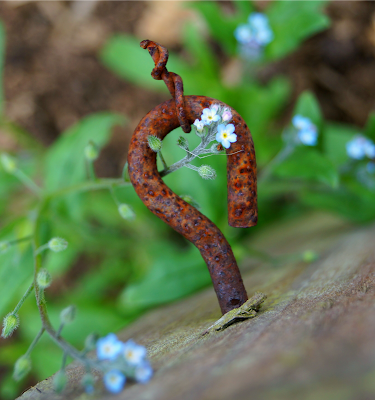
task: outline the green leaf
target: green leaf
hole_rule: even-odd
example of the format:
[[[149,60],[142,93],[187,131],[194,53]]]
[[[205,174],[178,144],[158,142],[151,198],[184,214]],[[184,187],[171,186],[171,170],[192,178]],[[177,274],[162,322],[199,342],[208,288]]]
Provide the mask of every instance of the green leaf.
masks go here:
[[[4,99],[3,78],[3,74],[4,64],[5,52],[6,38],[6,34],[4,26],[2,22],[0,20],[0,116],[2,116],[4,112]]]
[[[45,180],[45,188],[51,191],[82,181],[85,177],[85,168],[84,149],[91,139],[100,147],[106,144],[110,137],[112,127],[118,124],[123,124],[126,119],[122,116],[117,114],[106,112],[102,112],[85,117],[75,125],[62,134],[54,144],[49,149],[45,161],[45,169],[46,173]]]
[[[327,184],[333,187],[337,187],[339,180],[338,174],[331,161],[326,157],[315,149],[304,147],[298,147],[284,162],[275,169],[275,174],[284,178],[300,178],[317,181]]]
[[[304,91],[298,98],[294,110],[293,115],[299,114],[310,119],[319,129],[322,127],[322,115],[319,104],[313,93],[309,91]]]
[[[266,15],[268,16],[271,28],[274,34],[274,40],[265,48],[266,58],[269,60],[280,58],[297,49],[301,42],[310,36],[327,28],[330,26],[330,19],[324,14],[322,10],[326,3],[325,1],[275,1],[266,9]]]
[[[358,129],[349,125],[346,125],[334,123],[327,123],[324,130],[323,147],[323,151],[335,166],[340,166],[348,161],[348,156],[346,150],[346,143],[352,139],[357,132],[358,134]]]
[[[375,112],[371,112],[369,115],[364,131],[364,135],[373,140],[374,142],[375,140]]]
[[[149,272],[141,281],[131,284],[126,288],[121,297],[121,304],[126,310],[131,309],[144,309],[172,301],[192,293],[200,289],[209,284],[210,278],[208,271],[198,251],[193,245],[189,245],[189,250],[183,252],[180,250],[173,249],[166,243],[159,243],[150,244],[146,247],[147,251],[152,253],[154,261]],[[165,249],[169,247],[167,255]]]
[[[216,39],[220,45],[222,45],[228,53],[234,55],[236,52],[237,44],[234,36],[234,32],[237,26],[241,23],[246,23],[248,16],[252,10],[252,6],[250,2],[235,2],[235,6],[237,10],[236,14],[229,15],[223,12],[217,2],[211,1],[197,1],[193,2],[188,2],[188,6],[197,10],[202,14],[206,21],[210,30],[212,37]]]

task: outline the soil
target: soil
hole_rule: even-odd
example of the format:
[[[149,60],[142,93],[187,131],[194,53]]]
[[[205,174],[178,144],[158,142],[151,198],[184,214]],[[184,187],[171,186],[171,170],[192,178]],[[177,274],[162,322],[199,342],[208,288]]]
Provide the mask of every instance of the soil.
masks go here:
[[[127,144],[134,128],[143,115],[167,97],[135,86],[118,78],[104,67],[98,59],[97,54],[103,44],[114,33],[130,33],[142,38],[156,35],[159,41],[171,48],[181,49],[179,38],[183,19],[200,19],[195,13],[182,8],[182,2],[102,1],[81,2],[77,1],[32,2],[0,2],[0,19],[4,22],[7,34],[6,54],[4,75],[5,81],[6,113],[8,117],[29,131],[36,138],[45,145],[52,143],[61,132],[87,114],[102,110],[113,110],[131,117],[127,127],[116,129],[112,141],[103,152],[97,173],[102,176],[114,176],[120,174],[126,155]],[[283,119],[289,118],[294,100],[302,90],[309,89],[315,92],[323,109],[324,116],[331,120],[353,124],[362,127],[365,123],[369,112],[375,108],[375,3],[358,1],[354,2],[336,1],[328,5],[327,12],[333,22],[331,28],[307,40],[298,51],[278,62],[269,65],[259,74],[263,82],[279,74],[286,74],[293,82],[293,96],[285,113]],[[258,3],[263,9],[265,3]],[[229,7],[226,1],[222,6]]]

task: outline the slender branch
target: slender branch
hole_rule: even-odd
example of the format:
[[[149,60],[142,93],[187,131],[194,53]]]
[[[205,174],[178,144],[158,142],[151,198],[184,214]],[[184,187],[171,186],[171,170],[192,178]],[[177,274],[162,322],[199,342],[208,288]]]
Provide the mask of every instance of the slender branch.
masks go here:
[[[43,334],[45,330],[43,326],[41,329],[30,345],[25,355],[26,356],[30,355],[31,352]]]
[[[39,197],[41,198],[42,196],[42,191],[40,187],[36,185],[34,181],[31,179],[25,174],[21,170],[17,169],[16,169],[13,174],[27,187],[35,194]]]
[[[164,158],[164,156],[163,156],[161,151],[159,151],[158,154],[162,162],[163,166],[165,170],[169,168],[168,167]]]
[[[13,311],[13,314],[16,314],[19,310],[23,304],[26,299],[30,294],[34,288],[34,281],[29,287],[21,299],[18,303]]]

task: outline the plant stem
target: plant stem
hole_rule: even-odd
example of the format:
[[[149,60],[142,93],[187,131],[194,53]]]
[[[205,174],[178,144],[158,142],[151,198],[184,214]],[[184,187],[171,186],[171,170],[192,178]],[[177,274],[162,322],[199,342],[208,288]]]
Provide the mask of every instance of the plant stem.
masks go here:
[[[295,146],[288,144],[285,147],[280,150],[274,158],[270,161],[266,167],[264,167],[260,174],[258,178],[258,183],[266,181],[272,174],[273,170],[274,167],[284,161],[293,151],[295,147]]]
[[[42,191],[40,187],[36,185],[34,181],[31,179],[25,174],[21,170],[17,169],[16,169],[13,174],[27,187],[35,194],[39,197],[41,198],[42,196]]]
[[[169,168],[168,167],[164,158],[164,156],[163,156],[161,151],[159,151],[158,154],[162,162],[163,166],[165,170]]]
[[[25,356],[29,356],[31,352],[43,334],[45,330],[43,326],[41,329],[30,345],[25,355]]]
[[[19,310],[25,301],[26,299],[30,294],[34,288],[34,281],[29,287],[21,299],[18,303],[13,311],[13,314],[16,314]]]

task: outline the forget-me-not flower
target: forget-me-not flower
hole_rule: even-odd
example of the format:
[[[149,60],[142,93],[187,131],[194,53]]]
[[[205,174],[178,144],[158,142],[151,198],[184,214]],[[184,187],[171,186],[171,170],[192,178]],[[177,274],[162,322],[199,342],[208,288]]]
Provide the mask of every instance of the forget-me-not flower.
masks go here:
[[[124,374],[118,370],[114,369],[109,371],[104,375],[103,380],[104,380],[104,384],[107,390],[113,393],[120,393],[123,388],[125,384],[126,380],[126,378]]]
[[[227,122],[231,120],[232,118],[232,114],[230,110],[228,109],[230,108],[224,108],[222,115],[222,121]]]
[[[233,124],[230,124],[226,125],[220,124],[217,129],[216,140],[221,143],[223,147],[228,148],[230,147],[231,143],[233,143],[237,141],[237,136],[234,132],[235,128]]]
[[[120,342],[115,334],[111,333],[105,337],[101,338],[97,341],[97,355],[99,360],[112,360],[116,359],[123,349],[124,345],[121,341]]]
[[[145,347],[140,345],[139,345],[132,340],[130,339],[124,344],[123,349],[123,354],[125,359],[129,364],[133,365],[137,365],[141,364],[144,360],[147,352]]]
[[[220,120],[220,116],[217,114],[218,108],[218,106],[214,105],[209,108],[207,108],[203,109],[202,115],[201,117],[202,121],[205,125],[209,125],[213,122],[216,122]]]
[[[198,132],[202,132],[205,125],[204,122],[197,119],[196,119],[194,123],[194,124],[196,127],[198,131]]]
[[[258,58],[263,48],[273,40],[274,36],[269,24],[268,17],[261,13],[253,13],[249,15],[247,24],[242,24],[237,27],[234,34],[241,47],[240,48],[241,53],[246,57],[251,58]]]
[[[375,146],[373,142],[362,135],[358,134],[353,139],[346,143],[346,150],[349,157],[358,160],[365,158],[366,156],[370,158],[375,158]]]
[[[297,129],[297,135],[299,142],[305,145],[312,146],[316,145],[318,135],[317,128],[312,122],[309,118],[302,116],[298,114],[293,117],[292,122],[293,126]]]
[[[148,361],[145,361],[136,367],[135,372],[135,380],[140,383],[147,383],[151,378],[153,374],[153,371]]]

